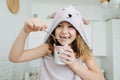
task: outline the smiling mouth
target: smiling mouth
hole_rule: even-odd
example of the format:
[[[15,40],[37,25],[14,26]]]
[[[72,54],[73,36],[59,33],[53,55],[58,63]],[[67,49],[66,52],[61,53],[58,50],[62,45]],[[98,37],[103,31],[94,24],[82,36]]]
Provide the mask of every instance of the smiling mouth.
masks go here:
[[[59,40],[64,40],[64,41],[69,39],[71,37],[67,37],[62,36],[58,37],[61,39]]]

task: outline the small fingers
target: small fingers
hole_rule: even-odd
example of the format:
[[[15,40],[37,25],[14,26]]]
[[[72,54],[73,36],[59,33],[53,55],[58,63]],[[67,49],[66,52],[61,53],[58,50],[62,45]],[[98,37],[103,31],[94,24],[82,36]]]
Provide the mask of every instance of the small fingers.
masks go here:
[[[75,60],[75,56],[73,52],[69,51],[64,51],[64,52],[60,54],[60,57],[61,61],[66,62],[64,63],[70,64]]]
[[[32,18],[34,19],[31,19],[27,21],[26,20],[26,24],[31,30],[36,31],[41,31],[47,28],[47,25],[41,21],[41,20],[37,18]]]
[[[34,21],[36,21],[34,23],[36,28],[37,27],[39,28],[37,29],[41,31],[47,28],[47,25],[39,19],[37,18],[36,17]]]

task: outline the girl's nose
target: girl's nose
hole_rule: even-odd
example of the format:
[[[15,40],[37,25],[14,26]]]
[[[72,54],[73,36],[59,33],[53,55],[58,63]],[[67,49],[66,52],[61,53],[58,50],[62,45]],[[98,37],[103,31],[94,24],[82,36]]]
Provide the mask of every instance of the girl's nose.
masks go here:
[[[63,33],[67,33],[68,29],[67,25],[66,27],[65,25],[62,29],[62,30]]]

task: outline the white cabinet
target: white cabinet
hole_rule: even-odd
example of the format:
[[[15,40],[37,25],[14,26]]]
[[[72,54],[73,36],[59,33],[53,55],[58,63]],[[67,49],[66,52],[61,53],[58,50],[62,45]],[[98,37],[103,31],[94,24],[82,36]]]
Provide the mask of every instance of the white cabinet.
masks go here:
[[[106,56],[106,35],[105,28],[106,30],[105,22],[99,22],[101,21],[97,22],[92,22],[91,26],[92,24],[92,46],[93,52],[95,56]]]
[[[84,29],[86,36],[88,40],[88,42],[90,46],[91,50],[92,48],[92,30],[91,23],[87,24],[89,25],[84,25]]]
[[[97,56],[106,56],[106,35],[105,28],[106,30],[105,23],[106,22],[95,21],[94,22],[90,22],[90,24],[89,25],[85,25],[84,29],[87,36],[88,40],[90,44],[90,46],[92,50],[94,55]]]
[[[106,26],[107,40],[107,57],[103,57],[101,60],[103,64],[102,66],[104,69],[106,74],[105,74],[106,76],[106,80],[120,80],[120,75],[119,77],[120,73],[120,19],[114,19],[110,20],[106,22]]]

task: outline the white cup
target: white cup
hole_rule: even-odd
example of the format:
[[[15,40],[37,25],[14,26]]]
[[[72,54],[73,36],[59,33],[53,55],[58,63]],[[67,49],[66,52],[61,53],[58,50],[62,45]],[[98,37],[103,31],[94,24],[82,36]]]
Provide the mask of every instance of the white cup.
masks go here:
[[[64,51],[64,46],[58,46],[54,45],[54,55],[55,63],[61,65],[66,65],[66,63],[62,62],[60,59],[59,54]]]

